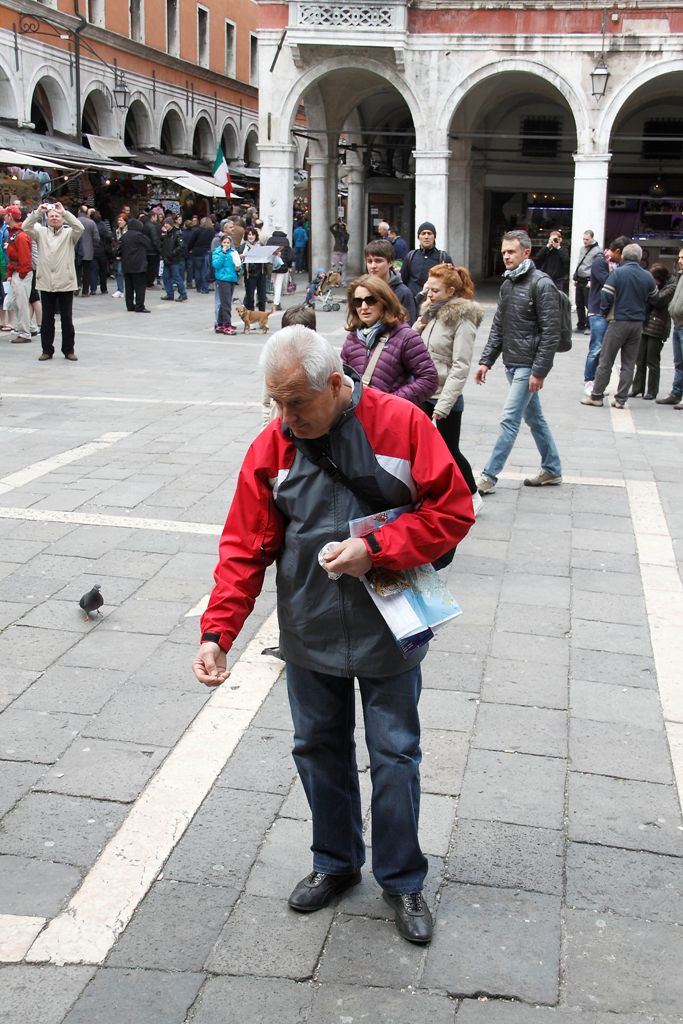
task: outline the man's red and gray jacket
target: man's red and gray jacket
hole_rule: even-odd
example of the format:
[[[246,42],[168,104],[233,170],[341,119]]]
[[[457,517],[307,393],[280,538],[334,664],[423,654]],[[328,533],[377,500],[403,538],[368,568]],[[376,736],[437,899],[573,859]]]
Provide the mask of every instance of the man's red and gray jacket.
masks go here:
[[[248,616],[261,589],[266,567],[277,560],[277,595],[281,651],[285,660],[309,669],[340,676],[384,676],[407,670],[423,658],[426,648],[405,659],[360,580],[346,575],[332,582],[318,563],[318,552],[328,542],[349,538],[349,521],[370,511],[343,483],[334,480],[298,450],[288,430],[276,418],[252,443],[243,463],[219,547],[214,589],[201,623],[202,634],[217,634],[221,648],[228,651]],[[409,401],[363,386],[354,373],[346,370],[353,384],[353,400],[324,440],[329,457],[364,494],[373,491],[375,510],[413,503],[416,508],[364,540],[374,566],[397,570],[431,562],[461,542],[474,522],[471,494],[432,420]]]

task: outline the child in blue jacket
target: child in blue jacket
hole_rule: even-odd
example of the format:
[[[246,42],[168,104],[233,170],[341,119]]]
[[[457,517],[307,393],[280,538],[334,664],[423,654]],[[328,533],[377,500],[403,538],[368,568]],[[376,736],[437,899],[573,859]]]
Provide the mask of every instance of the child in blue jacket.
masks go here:
[[[234,287],[239,278],[242,269],[240,257],[233,245],[230,236],[224,235],[219,246],[211,250],[211,260],[220,303],[216,333],[235,335],[236,331],[231,322],[231,311]]]

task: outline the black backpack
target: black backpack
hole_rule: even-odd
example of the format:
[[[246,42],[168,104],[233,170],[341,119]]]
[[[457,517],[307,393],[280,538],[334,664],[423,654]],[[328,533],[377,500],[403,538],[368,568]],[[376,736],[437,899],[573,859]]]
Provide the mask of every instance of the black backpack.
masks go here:
[[[536,294],[539,279],[541,276],[549,280],[559,297],[560,340],[556,351],[561,352],[566,352],[571,350],[572,346],[572,311],[571,302],[567,294],[556,286],[550,276],[539,270],[532,283],[531,290],[533,305],[536,306]]]

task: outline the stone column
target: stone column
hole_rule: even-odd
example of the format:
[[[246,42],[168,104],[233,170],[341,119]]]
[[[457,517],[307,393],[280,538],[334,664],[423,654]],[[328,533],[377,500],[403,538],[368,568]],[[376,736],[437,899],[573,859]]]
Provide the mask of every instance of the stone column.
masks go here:
[[[611,153],[578,153],[574,155],[575,165],[572,223],[572,236],[570,262],[570,280],[578,262],[583,232],[587,229],[593,230],[597,241],[603,248],[610,240],[604,237],[607,202],[608,178]],[[573,296],[573,283],[570,291]]]
[[[470,266],[470,245],[471,219],[470,196],[471,168],[470,159],[452,161],[450,165],[449,188],[450,201],[449,206],[449,236],[442,239],[443,245],[448,251],[452,258],[455,265]]]
[[[437,231],[436,246],[444,249],[448,242],[448,187],[450,150],[431,151],[414,151],[415,165],[415,231],[424,220],[433,223]],[[409,241],[409,247],[413,248],[418,244],[415,237]]]
[[[363,166],[352,166],[347,170],[348,204],[348,212],[349,250],[347,262],[347,271],[349,279],[365,272],[365,265],[363,257],[363,252],[365,241],[365,175]]]
[[[264,228],[268,238],[272,233],[274,228],[279,225],[285,230],[291,242],[292,220],[292,202],[294,183],[294,165],[296,146],[289,144],[285,145],[269,143],[259,143],[258,148],[260,156],[260,207],[259,212],[264,222]]]
[[[329,179],[331,171],[336,166],[326,157],[310,156],[307,160],[310,185],[311,263],[313,276],[320,266],[328,270],[331,264],[332,238],[329,228],[333,221],[333,213],[330,209],[329,194],[330,196]]]

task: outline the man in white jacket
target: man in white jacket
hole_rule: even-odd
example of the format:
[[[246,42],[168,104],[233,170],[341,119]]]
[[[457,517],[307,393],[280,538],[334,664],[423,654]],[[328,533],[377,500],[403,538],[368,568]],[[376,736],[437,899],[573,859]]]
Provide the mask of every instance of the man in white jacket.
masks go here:
[[[54,356],[55,315],[58,310],[60,316],[62,340],[62,353],[69,361],[78,361],[74,350],[75,336],[72,314],[74,292],[78,288],[75,266],[75,247],[84,230],[83,224],[58,202],[41,204],[24,222],[24,231],[37,242],[38,256],[36,284],[41,296],[43,315],[41,329],[42,352],[38,361],[48,361]],[[47,213],[47,225],[40,222],[40,218]]]

